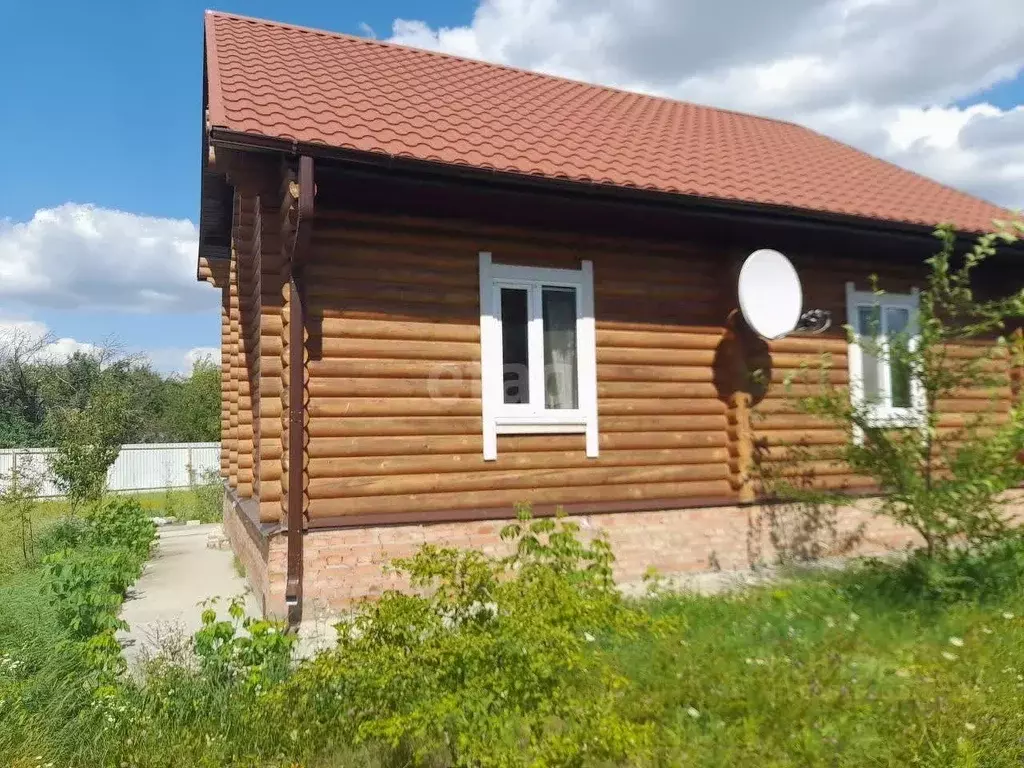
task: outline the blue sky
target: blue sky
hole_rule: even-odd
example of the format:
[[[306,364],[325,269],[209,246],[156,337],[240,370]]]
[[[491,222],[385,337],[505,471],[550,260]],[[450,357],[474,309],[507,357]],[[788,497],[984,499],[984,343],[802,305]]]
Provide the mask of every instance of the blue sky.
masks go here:
[[[227,2],[217,9],[356,34],[368,34],[457,53],[710,104],[796,120],[909,167],[1011,207],[1024,202],[1024,21],[1014,0],[872,0],[791,0],[785,4],[751,4],[745,0],[647,0],[637,5],[614,0],[479,0],[303,2]],[[219,342],[219,300],[215,290],[193,285],[194,251],[185,259],[198,206],[203,3],[187,1],[78,2],[6,3],[0,23],[0,71],[7,73],[0,95],[0,323],[33,322],[60,337],[95,343],[113,335],[130,348],[149,352],[160,368],[173,371],[192,347],[216,347]]]
[[[73,202],[155,216],[197,221],[200,156],[203,3],[168,0],[149,2],[91,2],[5,3],[0,26],[0,71],[21,74],[4,78],[0,100],[0,195],[0,220],[28,221],[36,210]],[[0,305],[0,312],[45,323],[57,336],[97,342],[113,334],[131,349],[213,347],[219,343],[219,297],[209,288],[207,306],[173,313],[95,309],[71,302],[62,309],[9,299]],[[219,4],[217,9],[364,35],[366,25],[386,37],[396,16],[422,15],[424,3],[410,2],[236,2]],[[474,3],[467,0],[446,0],[430,4],[429,20],[444,24],[464,23],[471,17]]]

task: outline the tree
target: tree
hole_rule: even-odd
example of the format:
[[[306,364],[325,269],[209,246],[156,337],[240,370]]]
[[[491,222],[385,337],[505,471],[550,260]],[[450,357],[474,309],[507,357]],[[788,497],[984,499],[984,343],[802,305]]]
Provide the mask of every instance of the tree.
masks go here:
[[[165,389],[165,434],[174,435],[175,440],[185,442],[214,442],[220,439],[221,396],[220,379],[220,366],[207,357],[196,362],[189,378],[170,380]]]
[[[865,358],[888,365],[894,388],[913,389],[914,406],[880,424],[872,397],[850,397],[850,392],[829,382],[827,357],[821,362],[815,394],[792,399],[797,411],[820,418],[852,436],[837,454],[826,455],[806,445],[790,447],[804,467],[814,462],[841,463],[855,474],[873,478],[881,493],[877,512],[913,529],[924,539],[927,556],[943,555],[957,542],[971,547],[1000,536],[1007,528],[1001,497],[1004,492],[1024,482],[1024,467],[1017,457],[1024,448],[1024,412],[1018,403],[1009,411],[983,410],[956,427],[940,427],[941,405],[965,390],[1006,386],[1007,358],[1022,352],[1004,337],[1006,319],[1024,316],[1024,288],[1002,298],[979,299],[971,285],[976,269],[996,253],[996,244],[1016,242],[1016,235],[1008,231],[982,236],[960,260],[955,257],[956,235],[949,226],[936,230],[942,248],[925,262],[930,267],[925,289],[920,293],[916,322],[899,332],[884,332],[879,319],[872,316],[870,331],[846,327],[850,342],[859,346]],[[807,490],[792,482],[778,491],[796,497]],[[875,297],[886,296],[873,277]],[[814,379],[806,369],[800,377]],[[856,395],[859,382],[850,381]]]
[[[93,394],[101,384],[106,387],[112,382],[127,392],[124,441],[128,443],[218,441],[220,432],[220,367],[208,359],[199,361],[187,378],[177,374],[166,376],[154,370],[148,361],[138,356],[125,355],[117,343],[108,340],[102,347],[78,351],[63,360],[47,354],[52,338],[20,329],[0,333],[0,447],[42,447],[55,438],[53,426],[69,409],[80,411],[87,407]]]
[[[16,461],[10,471],[0,475],[0,521],[6,523],[12,537],[20,541],[24,565],[29,566],[35,559],[35,537],[33,527],[33,518],[39,506],[38,497],[43,484],[41,475],[31,463]]]
[[[98,500],[104,492],[108,470],[118,456],[121,446],[137,425],[140,413],[135,392],[128,374],[132,366],[131,359],[116,359],[117,351],[107,348],[88,353],[75,353],[65,368],[66,376],[56,375],[54,386],[66,389],[66,401],[52,406],[47,413],[47,432],[54,451],[48,460],[57,485],[70,502],[73,512],[82,504]]]
[[[45,408],[38,368],[34,363],[51,340],[49,336],[33,334],[23,329],[14,328],[0,333],[0,448],[40,444],[45,413]]]

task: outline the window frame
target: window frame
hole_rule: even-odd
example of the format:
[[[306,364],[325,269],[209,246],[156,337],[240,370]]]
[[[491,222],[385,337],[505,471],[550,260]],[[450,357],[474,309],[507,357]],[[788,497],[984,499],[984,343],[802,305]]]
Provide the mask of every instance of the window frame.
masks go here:
[[[873,308],[878,307],[884,325],[885,309],[906,309],[909,313],[908,323],[909,345],[912,350],[916,347],[918,336],[919,291],[915,286],[909,294],[877,293],[870,291],[857,291],[853,282],[846,282],[847,320],[851,335],[848,344],[848,363],[851,402],[859,406],[865,402],[864,383],[864,351],[859,342],[859,311],[862,307]],[[870,426],[881,428],[916,428],[924,426],[927,407],[925,393],[918,380],[912,376],[910,382],[910,407],[897,407],[892,405],[892,371],[888,358],[879,361],[879,389],[882,401],[873,406],[869,415]],[[881,352],[884,359],[888,357],[888,342],[882,328]]]
[[[596,340],[593,303],[593,267],[591,261],[582,261],[578,270],[494,264],[490,252],[479,252],[481,366],[481,393],[483,417],[483,453],[485,461],[497,459],[497,434],[585,434],[587,457],[598,457],[598,439],[596,377]],[[545,287],[574,289],[576,303],[577,409],[545,409],[545,383],[542,305],[542,292]],[[526,404],[505,404],[504,396],[501,292],[502,288],[525,289],[528,297],[527,350],[529,365],[529,387],[531,403]]]

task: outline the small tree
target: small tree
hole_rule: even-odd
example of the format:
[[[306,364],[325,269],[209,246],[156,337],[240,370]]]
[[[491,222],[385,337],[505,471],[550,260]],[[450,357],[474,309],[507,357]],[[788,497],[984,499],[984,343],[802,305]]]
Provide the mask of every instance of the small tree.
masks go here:
[[[50,432],[54,450],[48,461],[56,484],[69,500],[73,514],[84,503],[96,501],[102,496],[106,486],[107,473],[119,454],[133,411],[129,391],[118,384],[117,377],[111,376],[100,380],[95,386],[87,402],[78,407],[68,405],[56,408],[48,415]]]
[[[10,471],[0,476],[0,519],[20,542],[24,564],[28,566],[35,561],[35,539],[33,527],[33,518],[39,505],[38,498],[42,485],[42,475],[29,463],[16,461]]]
[[[851,397],[849,391],[830,382],[828,356],[822,360],[814,394],[792,398],[796,411],[820,418],[853,436],[840,450],[827,453],[804,446],[793,446],[791,452],[803,462],[840,462],[855,474],[871,478],[882,493],[877,512],[915,530],[923,539],[928,556],[942,555],[957,541],[971,547],[1003,534],[1007,526],[1001,498],[1004,492],[1024,482],[1024,466],[1017,458],[1024,446],[1024,413],[1018,403],[1008,411],[996,409],[999,401],[991,398],[992,407],[965,418],[957,425],[941,425],[944,406],[965,391],[1007,387],[1007,357],[1021,354],[1003,335],[1007,318],[1024,316],[1024,288],[1005,298],[977,298],[971,282],[976,269],[995,253],[997,242],[1013,243],[1017,236],[1005,231],[980,237],[971,250],[956,260],[954,229],[944,226],[935,231],[942,248],[926,262],[930,270],[924,290],[920,294],[915,329],[883,334],[876,317],[866,334],[848,326],[849,342],[859,345],[865,358],[884,362],[892,373],[893,388],[914,389],[914,404],[905,415],[879,422],[872,397]],[[776,489],[782,495],[801,496],[799,483]],[[884,294],[873,276],[873,291],[880,299]],[[815,377],[806,369],[799,375],[805,382]]]

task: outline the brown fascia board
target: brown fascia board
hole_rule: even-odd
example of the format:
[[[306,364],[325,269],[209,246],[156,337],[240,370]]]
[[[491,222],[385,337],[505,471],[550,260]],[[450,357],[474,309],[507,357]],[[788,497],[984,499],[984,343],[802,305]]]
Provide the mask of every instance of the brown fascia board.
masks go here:
[[[512,188],[516,187],[574,196],[582,196],[666,208],[686,208],[705,217],[742,218],[749,223],[779,224],[844,233],[881,235],[920,241],[934,239],[934,227],[809,210],[616,186],[594,182],[590,183],[550,178],[355,150],[231,130],[221,126],[212,126],[209,133],[209,141],[216,146],[252,151],[283,153],[294,158],[302,154],[354,167],[455,181],[473,182]],[[979,233],[961,233],[960,239],[970,243]]]

